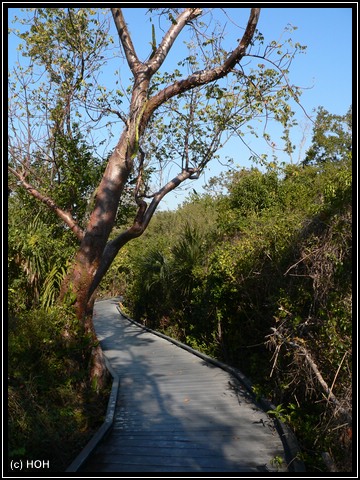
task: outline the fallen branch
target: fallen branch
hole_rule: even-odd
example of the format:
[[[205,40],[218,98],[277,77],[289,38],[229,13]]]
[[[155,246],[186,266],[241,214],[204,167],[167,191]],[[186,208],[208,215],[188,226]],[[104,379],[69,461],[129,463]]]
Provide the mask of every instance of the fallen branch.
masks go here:
[[[320,250],[321,250],[322,247],[319,247],[312,251],[308,254],[303,256],[300,260],[288,268],[286,272],[282,275],[286,276],[290,270],[291,270],[306,259],[310,257],[312,255]],[[296,275],[299,276],[309,276],[307,275]]]
[[[308,364],[315,375],[315,376],[327,395],[327,401],[331,401],[337,408],[339,412],[343,415],[350,424],[352,423],[352,417],[347,410],[342,407],[339,401],[332,392],[333,387],[340,368],[345,356],[343,358],[337,371],[333,382],[331,388],[329,388],[311,355],[304,346],[300,345],[292,340],[288,340],[276,329],[272,326],[273,334],[281,339],[282,344],[287,344],[297,349],[300,354],[304,356]]]

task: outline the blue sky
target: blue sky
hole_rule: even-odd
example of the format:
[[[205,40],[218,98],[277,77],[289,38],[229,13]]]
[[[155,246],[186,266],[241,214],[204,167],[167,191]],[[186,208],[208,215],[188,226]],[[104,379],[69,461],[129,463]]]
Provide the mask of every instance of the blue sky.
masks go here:
[[[291,35],[293,41],[307,46],[306,53],[297,56],[292,64],[289,76],[290,82],[304,88],[301,104],[309,115],[313,115],[313,110],[320,106],[335,114],[345,114],[352,102],[352,15],[356,13],[349,7],[341,7],[319,8],[291,6],[287,8],[264,7],[261,12],[258,28],[265,37],[265,41],[276,40],[281,36],[285,27],[289,24],[298,27]],[[146,57],[150,50],[151,28],[149,17],[143,22],[145,8],[124,8],[124,15],[128,23],[139,57]],[[299,128],[293,132],[293,140],[301,147],[295,152],[293,161],[297,162],[302,158],[311,141],[311,124],[300,108],[296,110]],[[231,26],[233,21],[244,27],[249,13],[249,9],[228,7],[229,45],[235,45],[234,41],[239,37],[239,30]],[[221,154],[234,158],[236,164],[249,167],[249,152],[241,144],[240,140],[234,140],[225,147]],[[170,197],[165,197],[163,208],[172,208],[186,198],[186,193],[173,192]],[[191,183],[191,187],[201,192],[201,184],[212,176],[218,175],[221,170],[220,165],[214,163],[206,174],[205,179]],[[10,66],[15,56],[15,43],[9,42],[9,58]],[[171,70],[172,58],[179,60],[174,51],[165,65],[166,69]],[[265,152],[263,143],[251,145],[260,154]],[[13,13],[20,14],[12,10],[8,13],[10,20]],[[302,141],[305,129],[305,142]],[[116,37],[114,28],[111,33]]]
[[[264,35],[267,40],[278,39],[288,23],[299,28],[291,34],[292,39],[308,47],[305,55],[298,55],[291,68],[290,77],[293,82],[304,87],[314,87],[309,90],[305,91],[302,97],[302,102],[305,108],[310,111],[320,105],[333,113],[345,113],[352,102],[352,42],[353,38],[352,25],[352,8],[310,8],[302,7],[276,8],[266,7],[261,10],[258,28]],[[145,45],[145,52],[149,51],[148,42],[142,42],[144,36],[143,25],[138,22],[140,11],[145,9],[124,9],[124,16],[129,23],[131,32],[138,41],[134,46],[141,52],[141,43]],[[227,8],[227,12],[232,14],[237,23],[244,25],[249,9]],[[230,29],[232,24],[228,23]]]
[[[309,90],[305,90],[302,97],[302,103],[308,112],[315,107],[321,105],[331,112],[341,114],[346,112],[352,101],[352,10],[348,8],[281,8],[277,9],[263,8],[259,25],[260,32],[263,27],[270,36],[272,32],[279,31],[285,21],[298,27],[293,36],[301,43],[308,46],[306,55],[299,56],[294,63],[290,75],[293,81],[302,86],[314,86]]]

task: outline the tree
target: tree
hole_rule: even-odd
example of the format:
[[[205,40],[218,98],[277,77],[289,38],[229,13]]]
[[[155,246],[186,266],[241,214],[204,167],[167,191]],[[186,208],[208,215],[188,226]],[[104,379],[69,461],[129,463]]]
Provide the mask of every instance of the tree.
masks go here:
[[[303,162],[304,165],[313,164],[322,164],[326,162],[337,162],[346,158],[351,158],[352,146],[352,106],[345,115],[330,114],[324,107],[318,107],[313,133],[312,144],[306,153],[306,156]]]
[[[40,8],[27,10],[30,14],[26,32],[16,32],[24,42],[21,55],[30,59],[26,67],[17,66],[10,79],[10,103],[9,170],[21,188],[53,210],[74,233],[79,243],[79,247],[61,287],[60,300],[72,299],[76,313],[87,331],[93,331],[91,316],[95,290],[119,251],[125,244],[143,233],[164,196],[187,180],[197,179],[229,135],[235,134],[241,137],[254,119],[265,119],[264,138],[270,141],[266,128],[267,120],[274,118],[284,126],[286,148],[290,148],[287,133],[293,122],[293,113],[289,105],[291,98],[298,102],[300,91],[287,81],[288,69],[295,54],[306,47],[289,42],[290,50],[284,50],[285,45],[275,41],[264,47],[264,38],[257,30],[260,8],[252,8],[241,38],[229,49],[225,49],[223,28],[210,30],[212,23],[202,21],[206,14],[209,19],[213,12],[198,8],[150,9],[151,21],[158,19],[158,29],[152,24],[151,52],[146,60],[140,60],[122,10],[111,7],[111,13],[121,47],[118,51],[108,31],[107,9],[75,8]],[[87,135],[87,149],[91,142],[100,149],[102,141],[95,139],[95,127],[109,128],[114,120],[123,122],[123,129],[112,152],[101,165],[97,186],[91,195],[87,186],[94,188],[91,180],[84,183],[71,169],[83,164],[88,149],[82,150],[79,134]],[[131,73],[130,86],[125,88],[125,74],[121,76],[119,88],[113,89],[100,83],[100,73],[103,65],[114,59],[120,63],[122,57]],[[115,237],[111,238],[118,211],[130,187],[137,210],[131,225]],[[186,32],[191,38],[187,44],[188,54],[171,73],[159,72],[178,39]],[[60,194],[68,193],[67,182],[85,192],[76,198],[88,199],[87,216],[80,222],[78,201]],[[178,173],[151,192],[151,179],[157,172],[162,179],[166,161],[178,166]],[[156,34],[164,31],[161,41],[157,43]]]

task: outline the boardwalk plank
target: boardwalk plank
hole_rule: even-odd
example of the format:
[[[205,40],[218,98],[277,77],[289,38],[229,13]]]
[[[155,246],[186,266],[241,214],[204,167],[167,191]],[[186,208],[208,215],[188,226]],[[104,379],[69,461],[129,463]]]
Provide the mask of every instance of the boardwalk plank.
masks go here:
[[[117,399],[114,425],[111,433],[98,445],[81,471],[94,472],[242,472],[277,471],[272,462],[273,457],[284,456],[283,445],[271,419],[255,403],[242,384],[229,373],[209,363],[163,338],[144,330],[123,317],[117,311],[115,301],[102,301],[95,304],[94,324],[99,339],[106,355],[120,379],[120,391]]]
[[[149,466],[180,467],[194,467],[195,469],[204,468],[213,468],[217,469],[226,468],[238,468],[238,459],[234,458],[233,460],[229,457],[225,459],[223,456],[208,455],[202,456],[194,456],[190,452],[188,456],[183,455],[181,456],[167,456],[159,455],[159,451],[156,455],[145,455],[143,454],[137,455],[133,453],[129,455],[119,454],[114,455],[110,454],[106,455],[106,463],[122,465],[138,465],[146,464],[149,468]],[[255,468],[257,465],[253,465]]]
[[[119,469],[119,464],[114,464],[108,463],[104,464],[100,463],[94,463],[90,469],[83,469],[84,472],[105,472],[148,473],[158,472],[167,473],[174,472],[178,473],[197,472],[215,472],[224,473],[229,472],[233,473],[250,472],[256,473],[269,471],[266,466],[257,466],[245,465],[233,467],[222,466],[221,468],[192,466],[179,466],[149,465],[143,463],[140,465],[133,465],[129,464],[123,465]]]

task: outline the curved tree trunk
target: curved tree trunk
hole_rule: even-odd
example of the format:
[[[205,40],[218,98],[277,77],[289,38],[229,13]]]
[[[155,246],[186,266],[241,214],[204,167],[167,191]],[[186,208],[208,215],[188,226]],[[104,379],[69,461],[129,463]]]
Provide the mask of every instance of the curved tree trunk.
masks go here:
[[[86,229],[81,239],[81,243],[70,270],[63,283],[60,294],[60,300],[64,300],[67,293],[71,293],[77,318],[82,322],[85,332],[95,336],[92,317],[95,290],[122,246],[132,239],[142,234],[146,228],[160,201],[166,194],[188,178],[197,178],[205,164],[196,169],[185,168],[156,194],[149,206],[142,200],[137,199],[138,211],[133,226],[114,240],[108,242],[109,237],[115,223],[116,216],[122,193],[133,167],[133,162],[139,151],[139,142],[155,110],[170,98],[226,76],[244,56],[254,34],[261,9],[252,8],[246,29],[237,46],[220,66],[192,74],[184,80],[175,82],[153,96],[149,94],[150,78],[158,71],[168,54],[173,44],[185,25],[202,13],[200,8],[185,8],[171,25],[151,58],[145,62],[139,62],[120,8],[113,8],[112,12],[116,28],[130,69],[134,77],[134,81],[128,117],[124,120],[126,125],[115,149],[109,160],[104,174],[95,194],[95,204]],[[102,379],[106,367],[98,348],[93,348],[92,376]],[[207,162],[212,157],[210,151]]]
[[[67,294],[71,294],[76,315],[83,326],[85,333],[91,335],[96,345],[96,339],[92,320],[94,299],[90,292],[90,288],[99,266],[101,258],[110,234],[114,225],[121,194],[131,171],[132,164],[129,154],[128,131],[124,130],[119,142],[108,162],[107,168],[96,192],[94,209],[90,217],[89,222],[78,251],[73,261],[72,266],[62,284],[60,294],[60,301],[64,300]],[[98,345],[92,348],[90,371],[91,380],[95,380],[98,388],[103,386],[107,376],[106,368],[100,346]]]

